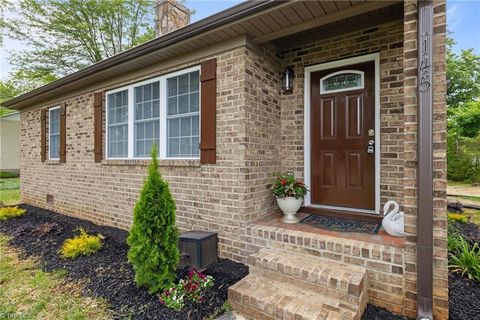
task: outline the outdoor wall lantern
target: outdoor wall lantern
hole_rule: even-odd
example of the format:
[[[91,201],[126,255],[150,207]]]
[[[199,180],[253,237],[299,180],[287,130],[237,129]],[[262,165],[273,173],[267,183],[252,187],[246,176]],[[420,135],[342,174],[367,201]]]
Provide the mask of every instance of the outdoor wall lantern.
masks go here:
[[[293,88],[293,84],[294,72],[292,68],[288,66],[282,74],[282,88],[284,92],[289,93],[287,92],[292,92]]]

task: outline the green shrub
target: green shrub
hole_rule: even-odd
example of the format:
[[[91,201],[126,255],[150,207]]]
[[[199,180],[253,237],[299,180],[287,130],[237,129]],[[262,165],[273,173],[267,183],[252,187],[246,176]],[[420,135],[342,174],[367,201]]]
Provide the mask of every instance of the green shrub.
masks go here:
[[[478,244],[476,243],[471,248],[466,240],[460,237],[459,243],[454,245],[457,246],[456,251],[450,254],[449,268],[450,268],[452,272],[461,274],[463,277],[467,277],[471,280],[480,281],[480,256]],[[449,241],[449,248],[450,246],[450,239]]]
[[[128,259],[133,266],[137,285],[146,287],[151,293],[170,288],[176,277],[176,271],[180,256],[178,248],[178,231],[175,225],[175,203],[170,193],[168,183],[163,180],[158,170],[157,148],[154,146],[151,153],[152,160],[148,170],[148,175],[141,192],[140,197],[134,208],[133,224],[126,242],[129,246]]]
[[[4,171],[0,171],[0,178],[6,178],[4,179],[11,178],[16,178],[20,175],[19,174],[11,172]]]
[[[19,208],[15,206],[16,207],[4,207],[0,208],[0,220],[9,220],[7,219],[18,217],[24,214],[25,214],[26,210],[24,209]]]
[[[89,235],[83,228],[79,228],[79,236],[65,240],[62,246],[60,251],[60,255],[64,258],[75,258],[81,255],[90,255],[94,253],[99,250],[102,246],[102,242],[103,236],[99,234],[97,235]]]
[[[468,221],[468,216],[465,215],[460,213],[448,213],[448,219],[450,222],[467,223]]]

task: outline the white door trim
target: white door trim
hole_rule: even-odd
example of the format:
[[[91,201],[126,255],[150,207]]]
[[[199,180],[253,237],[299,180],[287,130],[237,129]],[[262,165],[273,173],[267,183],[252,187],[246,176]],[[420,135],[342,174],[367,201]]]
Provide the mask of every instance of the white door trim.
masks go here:
[[[310,112],[311,80],[311,73],[318,71],[357,64],[365,62],[374,61],[375,67],[375,210],[370,210],[331,206],[315,205],[313,207],[322,207],[326,208],[380,214],[380,76],[379,53],[374,53],[366,55],[350,58],[329,62],[311,66],[305,67],[304,99],[305,103],[304,108],[304,177],[305,183],[309,188],[311,185],[311,118]],[[310,192],[305,198],[305,206],[312,206]]]

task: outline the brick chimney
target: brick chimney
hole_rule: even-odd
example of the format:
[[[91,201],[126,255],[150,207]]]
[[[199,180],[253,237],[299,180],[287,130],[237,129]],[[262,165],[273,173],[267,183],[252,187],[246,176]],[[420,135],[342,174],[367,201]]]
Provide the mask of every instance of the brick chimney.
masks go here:
[[[178,1],[174,0],[157,0],[155,6],[155,31],[156,37],[159,37],[183,27],[190,23],[190,19],[192,12],[184,5]]]

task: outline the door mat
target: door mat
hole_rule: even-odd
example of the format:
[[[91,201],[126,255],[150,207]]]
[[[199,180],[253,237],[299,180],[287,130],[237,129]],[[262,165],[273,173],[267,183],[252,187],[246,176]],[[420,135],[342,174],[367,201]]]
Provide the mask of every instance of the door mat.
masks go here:
[[[381,227],[381,223],[365,221],[354,219],[338,217],[329,217],[313,214],[311,214],[300,221],[300,223],[307,224],[323,229],[334,231],[345,232],[355,232],[371,234],[377,234]]]

